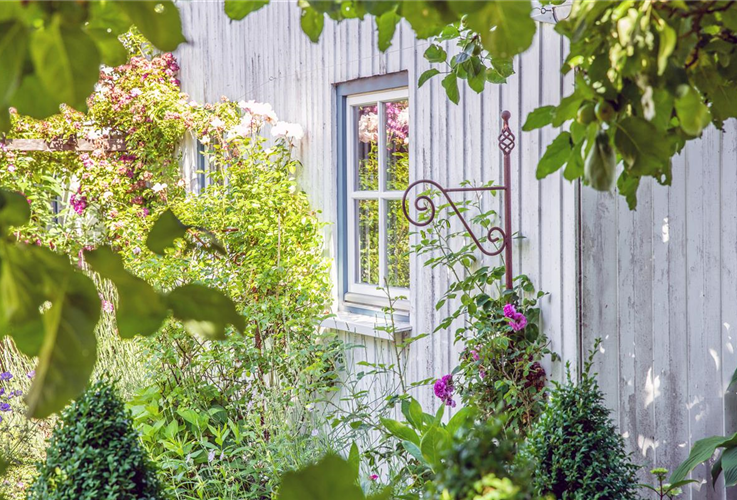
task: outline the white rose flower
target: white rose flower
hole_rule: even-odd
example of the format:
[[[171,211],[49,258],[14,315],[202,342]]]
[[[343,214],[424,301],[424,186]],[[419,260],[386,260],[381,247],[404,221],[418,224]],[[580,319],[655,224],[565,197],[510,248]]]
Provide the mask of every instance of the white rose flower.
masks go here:
[[[278,138],[281,137],[288,139],[291,141],[300,141],[304,137],[304,133],[303,128],[299,124],[284,122],[279,122],[271,128],[271,132],[273,136]]]

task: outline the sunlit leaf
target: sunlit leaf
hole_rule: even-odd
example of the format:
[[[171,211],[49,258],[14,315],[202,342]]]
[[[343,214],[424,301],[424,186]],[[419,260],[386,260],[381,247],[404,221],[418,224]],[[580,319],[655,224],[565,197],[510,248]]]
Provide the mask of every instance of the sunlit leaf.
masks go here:
[[[175,4],[171,0],[151,1],[128,0],[117,3],[141,33],[158,49],[169,52],[173,51],[182,43],[187,42],[182,33],[182,26],[179,11]]]
[[[167,297],[168,306],[173,312],[175,318],[181,321],[184,326],[190,333],[211,339],[224,339],[226,326],[233,325],[242,333],[245,329],[245,319],[237,312],[234,303],[220,291],[197,284],[188,284],[173,290]]]
[[[301,18],[300,22],[302,29],[308,36],[313,43],[317,43],[321,35],[324,25],[324,14],[309,6],[302,9]]]
[[[225,0],[224,5],[226,15],[230,18],[236,20],[241,20],[251,13],[260,9],[268,4],[270,0]]]
[[[376,17],[376,21],[378,36],[378,47],[380,51],[385,52],[390,46],[395,33],[397,24],[401,19],[394,10],[385,12],[381,15]]]
[[[122,338],[131,338],[137,335],[148,336],[158,331],[168,312],[165,302],[161,296],[145,281],[131,274],[124,268],[122,258],[108,247],[102,247],[85,254],[85,258],[94,271],[98,272],[101,276],[112,281],[118,290],[118,303],[115,311],[116,321],[119,333]]]
[[[177,239],[183,238],[186,234],[188,227],[179,220],[170,209],[168,209],[160,215],[148,235],[146,241],[146,246],[153,252],[160,255],[164,255],[166,249],[172,247]]]

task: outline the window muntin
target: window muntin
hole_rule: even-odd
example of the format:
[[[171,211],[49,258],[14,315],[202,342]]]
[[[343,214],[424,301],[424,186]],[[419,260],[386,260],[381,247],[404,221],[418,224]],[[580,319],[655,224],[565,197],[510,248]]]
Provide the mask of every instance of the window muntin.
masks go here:
[[[409,105],[407,88],[351,96],[347,97],[347,158],[348,292],[369,295],[383,295],[376,287],[388,285],[394,295],[406,295],[409,287],[409,225],[403,214],[401,200],[409,181]]]

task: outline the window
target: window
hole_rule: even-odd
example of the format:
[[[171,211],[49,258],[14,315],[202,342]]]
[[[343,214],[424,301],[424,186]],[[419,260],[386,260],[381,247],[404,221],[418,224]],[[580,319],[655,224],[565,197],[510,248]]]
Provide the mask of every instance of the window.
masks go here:
[[[408,295],[409,283],[409,225],[402,211],[402,196],[409,183],[409,147],[410,135],[408,90],[404,88],[348,95],[345,101],[345,231],[347,264],[344,268],[346,275],[346,300],[353,301],[386,296],[376,288],[388,285],[393,295]]]

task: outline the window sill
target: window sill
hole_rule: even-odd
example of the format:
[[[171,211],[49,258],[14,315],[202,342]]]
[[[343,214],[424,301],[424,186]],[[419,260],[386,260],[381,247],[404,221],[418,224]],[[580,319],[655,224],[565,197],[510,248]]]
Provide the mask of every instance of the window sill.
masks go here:
[[[344,294],[344,301],[346,305],[358,307],[368,307],[373,309],[380,314],[383,312],[383,308],[390,307],[390,302],[386,296],[371,295],[349,292]],[[404,315],[406,316],[410,309],[410,304],[409,300],[404,299],[394,300],[394,309],[396,315]]]
[[[388,332],[376,329],[390,325],[386,320],[377,316],[373,316],[342,311],[335,315],[324,320],[320,326],[324,328],[353,333],[365,336],[377,338],[385,340],[394,341],[396,335],[408,333],[412,330],[410,323],[405,321],[395,321],[395,335],[392,335]]]

